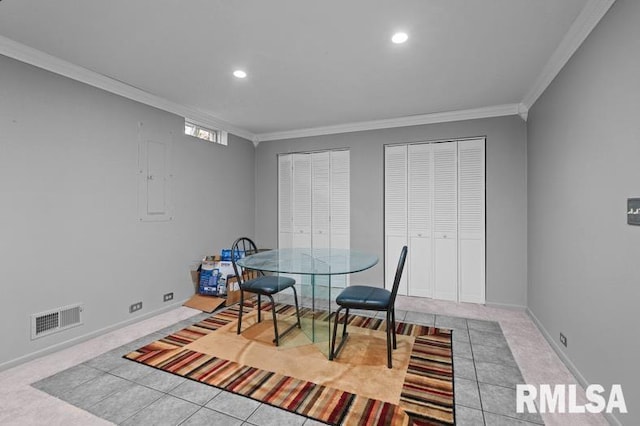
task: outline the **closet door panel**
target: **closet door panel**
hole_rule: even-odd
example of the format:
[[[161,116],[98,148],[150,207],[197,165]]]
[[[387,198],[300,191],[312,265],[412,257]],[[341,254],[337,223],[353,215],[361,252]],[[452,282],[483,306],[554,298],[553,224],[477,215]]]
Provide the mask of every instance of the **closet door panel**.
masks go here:
[[[385,221],[385,288],[391,289],[393,282],[399,255],[403,246],[407,244],[408,219],[407,214],[407,145],[402,145],[385,147],[385,187],[384,191],[385,197],[384,205]],[[398,294],[407,295],[407,274],[403,274],[399,289]]]
[[[416,144],[408,146],[408,209],[407,213],[409,234],[413,236],[426,236],[431,233],[433,185],[433,171],[432,148],[431,144]]]
[[[292,156],[288,154],[278,156],[278,248],[288,248],[292,247],[293,222],[292,203]]]
[[[408,276],[408,296],[433,297],[432,257],[433,256],[432,247],[432,239],[418,236],[409,236],[408,259],[405,272]]]
[[[435,286],[434,297],[437,299],[457,301],[457,249],[457,243],[455,239],[450,239],[444,238],[440,239],[436,238],[434,241],[434,250],[435,254],[434,259],[435,266],[434,269],[434,276]]]
[[[340,151],[331,151],[330,156],[331,163],[330,190],[331,197],[330,200],[330,231],[332,239],[331,247],[346,249],[350,248],[350,153],[347,149]]]
[[[457,184],[457,142],[452,142],[433,144],[434,172],[433,223],[434,249],[434,294],[436,298],[447,300],[457,300],[458,269],[457,264]]]
[[[406,235],[407,231],[407,145],[401,146],[387,146],[385,149],[385,230],[387,235]]]
[[[479,239],[475,240],[468,239],[459,241],[459,254],[460,258],[459,265],[459,301],[473,303],[485,303],[485,270],[484,241]]]
[[[330,233],[331,233],[330,224],[331,191],[330,182],[330,152],[320,152],[311,154],[312,162],[312,176],[311,180],[312,184],[312,205],[311,209],[312,223],[312,246],[315,248],[327,248],[331,246]]]
[[[432,225],[433,169],[432,144],[414,144],[408,146],[408,228],[409,250],[406,274],[408,281],[408,295],[412,296],[433,297]]]
[[[485,303],[485,227],[485,140],[481,139],[460,141],[458,145],[458,189],[458,203],[459,277],[459,300],[463,302]]]
[[[311,247],[312,214],[311,216],[312,202],[311,171],[312,173],[311,154],[292,154],[293,168],[293,180],[292,184],[293,190],[292,202],[293,230],[293,235],[292,239],[293,247]]]
[[[346,249],[350,249],[350,151],[346,150],[341,150],[337,151],[331,151],[330,156],[331,167],[330,184],[331,189],[330,228],[331,239],[330,246],[333,248]],[[331,277],[331,283],[332,287],[345,287],[349,285],[349,275],[335,275]]]

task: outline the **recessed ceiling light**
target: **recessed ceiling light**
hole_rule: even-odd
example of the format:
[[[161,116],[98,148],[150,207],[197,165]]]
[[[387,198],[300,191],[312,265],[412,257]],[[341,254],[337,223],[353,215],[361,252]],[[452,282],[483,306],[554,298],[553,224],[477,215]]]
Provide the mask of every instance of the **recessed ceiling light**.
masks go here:
[[[247,77],[247,73],[245,71],[241,70],[235,70],[233,73],[233,74],[236,78],[243,79]]]
[[[400,44],[405,42],[408,40],[408,36],[406,33],[402,32],[398,32],[393,35],[391,39],[393,43],[398,44]]]

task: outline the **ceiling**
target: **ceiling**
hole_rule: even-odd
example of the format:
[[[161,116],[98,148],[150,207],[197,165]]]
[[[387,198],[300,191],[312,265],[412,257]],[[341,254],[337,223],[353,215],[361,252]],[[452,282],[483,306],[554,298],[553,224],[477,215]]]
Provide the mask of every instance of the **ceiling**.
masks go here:
[[[358,123],[378,123],[463,111],[501,110],[525,113],[551,79],[606,11],[594,12],[607,0],[327,0],[321,1],[299,0],[193,0],[189,1],[143,0],[78,1],[6,0],[0,2],[0,53],[65,74],[78,75],[93,85],[116,89],[166,106],[175,112],[187,111],[203,122],[211,122],[257,141],[312,129],[328,129]],[[410,40],[398,46],[389,41],[393,33],[400,30],[407,32]],[[245,69],[249,76],[241,81],[231,74],[237,68]]]

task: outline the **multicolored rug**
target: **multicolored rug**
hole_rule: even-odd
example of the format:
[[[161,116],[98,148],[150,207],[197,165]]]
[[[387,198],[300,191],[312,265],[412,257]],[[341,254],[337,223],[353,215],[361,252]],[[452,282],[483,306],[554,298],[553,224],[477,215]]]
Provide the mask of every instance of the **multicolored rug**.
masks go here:
[[[313,345],[275,348],[269,340],[272,336],[269,304],[264,304],[263,322],[255,325],[255,309],[245,305],[243,316],[243,333],[239,336],[234,332],[240,305],[232,306],[202,321],[125,355],[128,359],[238,394],[329,424],[366,425],[454,425],[453,372],[451,330],[397,322],[398,349],[394,351],[394,369],[387,369],[384,339],[385,321],[351,314],[349,323],[350,339],[337,360],[331,362]],[[277,305],[279,321],[291,316],[293,309],[290,305]],[[309,311],[303,308],[300,315],[304,318],[327,319],[327,314]]]

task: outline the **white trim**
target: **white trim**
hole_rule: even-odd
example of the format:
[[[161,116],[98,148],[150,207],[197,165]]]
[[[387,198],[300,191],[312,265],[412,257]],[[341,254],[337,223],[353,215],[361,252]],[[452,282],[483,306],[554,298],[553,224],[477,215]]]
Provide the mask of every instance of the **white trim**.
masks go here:
[[[521,110],[521,104],[507,104],[480,108],[410,116],[396,118],[371,121],[350,123],[337,125],[304,129],[260,134],[256,135],[257,142],[282,139],[288,139],[333,134],[401,127],[448,122],[494,117],[516,115],[520,114]]]
[[[518,106],[518,115],[526,122],[528,118],[528,113],[529,109],[525,104],[521,103]]]
[[[256,138],[254,134],[195,108],[175,103],[164,98],[157,96],[114,79],[32,48],[0,35],[0,54],[72,79],[106,91],[195,121],[209,127],[229,132],[252,141]]]
[[[536,326],[560,359],[577,380],[580,385],[585,389],[590,384],[567,355],[564,352],[553,337],[549,333],[538,319],[529,308],[526,308],[526,312]],[[610,413],[603,413],[603,414],[611,424],[622,426],[622,424],[614,414]]]
[[[381,129],[513,115],[519,115],[526,121],[529,110],[538,98],[542,94],[616,0],[589,0],[572,25],[560,44],[556,49],[522,102],[518,104],[508,104],[463,110],[417,115],[395,118],[276,132],[255,134],[193,107],[178,104],[85,68],[79,66],[14,41],[0,35],[0,54],[64,76],[121,96],[201,123],[207,127],[222,130],[252,141],[255,147],[261,141],[296,138]]]
[[[580,46],[616,0],[590,0],[582,10],[569,29],[565,36],[552,55],[535,82],[521,103],[529,110],[542,94]]]

